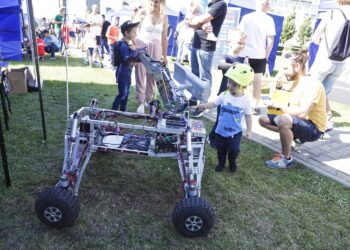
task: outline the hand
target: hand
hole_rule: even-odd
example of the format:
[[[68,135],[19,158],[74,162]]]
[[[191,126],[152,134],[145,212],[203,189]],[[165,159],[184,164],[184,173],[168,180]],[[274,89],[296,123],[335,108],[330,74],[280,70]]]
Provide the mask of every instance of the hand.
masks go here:
[[[264,77],[267,77],[265,78],[270,77],[269,66],[270,65],[266,64],[266,69],[265,70]]]
[[[252,131],[246,131],[246,136],[248,140],[251,140],[253,135]]]
[[[204,103],[202,104],[197,105],[197,108],[202,111],[206,109],[206,107]]]
[[[267,107],[268,108],[275,108],[275,105],[273,101],[271,100],[264,100],[264,102],[263,102]]]
[[[213,31],[213,27],[210,22],[208,22],[202,25],[202,29],[207,33],[212,33]]]
[[[168,64],[167,57],[168,56],[163,56],[162,58],[162,62],[165,66],[166,65]]]

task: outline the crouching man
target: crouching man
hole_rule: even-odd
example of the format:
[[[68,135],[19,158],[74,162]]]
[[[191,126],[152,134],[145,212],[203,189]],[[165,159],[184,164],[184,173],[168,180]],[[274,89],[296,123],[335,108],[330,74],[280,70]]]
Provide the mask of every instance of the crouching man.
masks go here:
[[[282,154],[275,155],[273,159],[265,162],[265,166],[275,169],[286,169],[294,166],[294,162],[291,155],[291,148],[293,140],[298,140],[302,143],[318,140],[325,131],[327,122],[326,107],[326,97],[324,88],[321,82],[306,75],[305,66],[308,60],[307,51],[293,52],[285,55],[283,61],[282,70],[285,76],[288,81],[293,81],[292,92],[288,106],[280,106],[270,101],[265,102],[268,108],[273,108],[284,113],[280,115],[265,115],[259,117],[259,122],[261,126],[275,132],[279,132],[282,148]]]

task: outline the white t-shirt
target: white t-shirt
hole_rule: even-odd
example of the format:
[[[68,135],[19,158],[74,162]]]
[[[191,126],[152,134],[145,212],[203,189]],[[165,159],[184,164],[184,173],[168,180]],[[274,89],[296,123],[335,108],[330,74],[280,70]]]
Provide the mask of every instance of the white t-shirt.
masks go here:
[[[249,58],[258,59],[264,59],[266,56],[266,42],[268,36],[275,36],[276,34],[275,28],[275,24],[272,17],[264,13],[259,11],[255,11],[255,12],[244,15],[238,27],[247,34],[247,38],[245,47],[239,55],[242,57],[248,56]]]
[[[96,36],[101,36],[102,26],[102,16],[99,14],[94,15],[93,13],[92,13],[88,15],[88,17],[87,22],[91,25],[90,28],[91,32]],[[101,25],[99,25],[95,23],[99,23]],[[92,24],[93,23],[95,24]]]
[[[237,97],[232,95],[229,91],[225,91],[218,96],[214,101],[217,106],[221,106],[220,110],[220,114],[218,120],[218,124],[215,132],[220,135],[224,137],[228,137],[237,134],[242,131],[242,122],[245,115],[250,115],[252,111],[251,110],[251,102],[249,97],[245,94],[242,96]]]
[[[96,46],[96,35],[90,31],[91,32],[87,32],[85,35],[86,47],[89,48],[95,48]]]

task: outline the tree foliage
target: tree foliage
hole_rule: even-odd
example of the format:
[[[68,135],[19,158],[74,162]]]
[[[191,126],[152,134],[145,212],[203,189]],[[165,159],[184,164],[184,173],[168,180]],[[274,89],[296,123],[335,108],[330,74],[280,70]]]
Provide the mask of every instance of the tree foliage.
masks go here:
[[[296,32],[296,27],[295,23],[296,15],[295,6],[292,10],[292,11],[285,21],[284,20],[283,29],[281,35],[280,42],[283,44],[290,39],[291,39]]]
[[[300,46],[304,46],[306,43],[306,42],[310,40],[312,33],[311,20],[311,16],[307,17],[309,18],[304,19],[303,23],[300,26],[298,36],[298,40],[300,44]]]

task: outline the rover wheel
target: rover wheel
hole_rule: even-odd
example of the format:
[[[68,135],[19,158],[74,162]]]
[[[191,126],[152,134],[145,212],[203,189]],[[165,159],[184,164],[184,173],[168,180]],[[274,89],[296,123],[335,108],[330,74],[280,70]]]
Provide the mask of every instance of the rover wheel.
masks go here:
[[[208,202],[201,198],[197,197],[183,199],[176,204],[173,210],[172,215],[172,221],[174,225],[177,232],[184,236],[189,237],[198,237],[206,235],[212,227],[214,223],[215,217],[214,211],[212,207]]]
[[[51,227],[60,228],[72,225],[77,217],[79,213],[80,207],[78,199],[73,193],[61,188],[49,188],[51,189],[44,190],[39,196],[36,201],[35,208],[38,217],[46,224]]]

